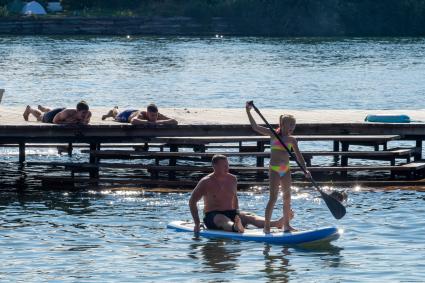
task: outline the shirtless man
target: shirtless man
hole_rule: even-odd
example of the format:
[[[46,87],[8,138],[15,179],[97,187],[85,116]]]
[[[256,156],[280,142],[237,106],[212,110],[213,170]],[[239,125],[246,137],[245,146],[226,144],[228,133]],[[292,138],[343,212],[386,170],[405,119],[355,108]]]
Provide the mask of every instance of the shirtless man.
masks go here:
[[[80,101],[77,105],[75,109],[58,108],[52,109],[38,105],[38,110],[32,108],[28,105],[25,110],[23,114],[24,118],[27,122],[31,113],[37,120],[43,123],[66,124],[82,124],[86,125],[90,122],[91,114],[88,104],[84,101]]]
[[[166,125],[176,125],[178,124],[176,120],[168,117],[158,112],[158,107],[154,104],[149,104],[146,111],[144,111],[129,109],[119,112],[117,106],[112,109],[106,114],[102,116],[102,121],[110,117],[114,118],[115,121],[123,123],[130,123],[134,125],[145,125],[149,124]]]
[[[201,179],[193,191],[189,201],[190,210],[195,224],[194,231],[196,233],[200,231],[200,221],[198,213],[197,203],[203,198],[204,200],[204,212],[205,216],[203,222],[208,229],[220,229],[222,230],[243,233],[246,226],[250,224],[260,228],[264,228],[264,218],[238,210],[239,208],[237,194],[237,178],[233,175],[229,173],[229,164],[226,156],[220,155],[215,155],[212,159],[212,164],[214,172]],[[271,221],[271,227],[283,228],[283,217],[276,221]]]

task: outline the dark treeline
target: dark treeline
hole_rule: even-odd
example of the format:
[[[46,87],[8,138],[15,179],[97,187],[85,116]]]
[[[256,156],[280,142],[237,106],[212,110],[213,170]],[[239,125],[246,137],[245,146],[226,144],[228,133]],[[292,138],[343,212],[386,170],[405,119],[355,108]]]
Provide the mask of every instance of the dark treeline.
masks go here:
[[[425,35],[425,0],[62,0],[61,2],[67,11],[127,11],[126,15],[139,16],[186,16],[195,18],[206,23],[214,17],[220,17],[230,24],[240,33],[249,35],[256,34],[276,36],[383,36],[414,36]],[[0,0],[0,2],[11,2],[6,0]],[[116,15],[125,15],[124,12]]]

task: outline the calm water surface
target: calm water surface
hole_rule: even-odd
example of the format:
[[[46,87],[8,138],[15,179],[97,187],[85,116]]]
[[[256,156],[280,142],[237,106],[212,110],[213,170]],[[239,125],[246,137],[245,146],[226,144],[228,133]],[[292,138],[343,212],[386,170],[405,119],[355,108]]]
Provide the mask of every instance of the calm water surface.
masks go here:
[[[298,109],[424,109],[425,82],[423,78],[425,67],[425,38],[351,39],[311,39],[225,38],[221,39],[176,37],[167,38],[153,37],[136,37],[129,39],[121,37],[1,37],[0,42],[0,86],[9,90],[3,104],[18,106],[38,103],[53,105],[74,106],[75,102],[83,98],[93,106],[105,106],[118,105],[122,107],[144,107],[146,103],[154,101],[162,107],[222,107],[231,108],[243,106],[243,101],[254,99],[263,107]]]

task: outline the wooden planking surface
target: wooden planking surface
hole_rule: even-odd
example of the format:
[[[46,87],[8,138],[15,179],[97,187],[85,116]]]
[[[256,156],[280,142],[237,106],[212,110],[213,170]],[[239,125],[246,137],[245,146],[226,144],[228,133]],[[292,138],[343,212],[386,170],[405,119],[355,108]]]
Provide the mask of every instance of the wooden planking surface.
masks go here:
[[[211,157],[217,154],[222,154],[227,156],[246,157],[252,156],[255,157],[269,157],[271,152],[232,152],[228,151],[216,152],[173,152],[145,151],[123,150],[81,150],[82,153],[90,153],[100,158],[109,158],[144,157],[162,157],[166,158],[175,157],[175,158],[182,157]],[[305,156],[338,156],[357,157],[380,156],[404,156],[414,154],[417,150],[414,148],[408,148],[404,149],[400,149],[383,151],[347,151],[343,152],[325,151],[304,151],[301,153]]]
[[[39,165],[62,166],[70,169],[75,168],[85,168],[89,169],[96,168],[124,168],[145,169],[151,171],[177,171],[200,172],[212,172],[211,166],[199,166],[181,165],[177,166],[159,165],[134,164],[114,163],[96,163],[98,164],[81,163],[41,162],[29,162],[26,164],[30,166]],[[425,162],[414,162],[406,164],[391,166],[381,165],[383,166],[311,166],[306,168],[312,172],[359,171],[371,170],[376,171],[384,170],[395,171],[405,171],[420,170],[425,168]],[[251,166],[253,167],[241,166],[230,166],[229,170],[233,172],[250,172],[267,171],[270,169],[266,166],[260,167]],[[302,170],[298,167],[295,166],[290,169],[297,172]]]

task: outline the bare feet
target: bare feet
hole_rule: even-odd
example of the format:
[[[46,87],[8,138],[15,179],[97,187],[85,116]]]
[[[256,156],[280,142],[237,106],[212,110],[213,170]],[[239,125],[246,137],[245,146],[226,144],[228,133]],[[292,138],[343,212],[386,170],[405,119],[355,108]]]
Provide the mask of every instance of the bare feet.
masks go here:
[[[108,110],[110,111],[106,114],[101,116],[103,117],[100,119],[104,120],[112,116],[111,113],[112,115],[112,110]]]
[[[115,106],[113,109],[109,110],[107,114],[102,116],[102,120],[104,120],[110,117],[114,117],[114,115],[118,108],[118,106]]]
[[[271,226],[272,223],[270,221],[269,223],[265,222],[264,224],[263,231],[265,234],[270,234]]]
[[[283,230],[285,233],[290,232],[294,232],[298,230],[289,225],[285,225]]]
[[[245,229],[243,225],[242,224],[240,217],[237,215],[236,215],[234,220],[234,224],[233,226],[234,230],[237,230],[234,232],[243,233],[244,233],[244,229]]]
[[[31,108],[28,104],[23,114],[24,120],[27,121],[28,121]]]
[[[273,225],[273,222],[271,226],[278,227],[276,228],[282,229],[284,226],[285,220],[284,216],[282,217],[281,218],[277,220],[275,225]],[[291,208],[291,211],[289,215],[289,220],[292,220],[294,217],[294,212]]]
[[[37,108],[42,112],[49,112],[49,108],[43,107],[42,105],[38,105]]]

